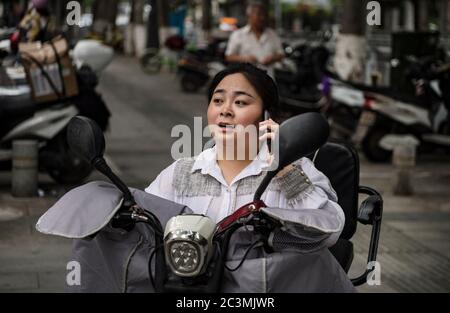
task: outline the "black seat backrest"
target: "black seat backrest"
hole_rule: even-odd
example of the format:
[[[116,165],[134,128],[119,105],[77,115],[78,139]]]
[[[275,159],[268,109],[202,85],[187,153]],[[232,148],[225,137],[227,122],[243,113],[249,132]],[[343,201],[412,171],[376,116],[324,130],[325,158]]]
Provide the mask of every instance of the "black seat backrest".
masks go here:
[[[314,160],[315,167],[328,177],[332,186],[336,192],[338,197],[338,203],[342,208],[345,214],[346,219],[344,228],[340,237],[348,240],[355,234],[357,223],[358,201],[359,179],[359,160],[358,155],[354,148],[345,143],[327,142],[317,153]]]

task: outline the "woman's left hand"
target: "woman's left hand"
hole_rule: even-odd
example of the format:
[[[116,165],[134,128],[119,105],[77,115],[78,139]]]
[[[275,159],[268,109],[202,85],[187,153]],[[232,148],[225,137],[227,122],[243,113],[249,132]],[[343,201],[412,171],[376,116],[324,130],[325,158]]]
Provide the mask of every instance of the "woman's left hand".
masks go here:
[[[277,132],[278,132],[279,128],[279,124],[272,120],[273,119],[269,119],[259,123],[259,129],[260,133],[263,133],[263,135],[259,137],[260,142],[263,142],[269,140],[274,140]]]
[[[269,119],[262,122],[260,122],[260,128],[259,128],[261,133],[265,133],[263,135],[259,137],[260,142],[268,141],[269,140],[273,141],[275,138],[279,129],[279,124],[272,120],[273,119]],[[293,167],[290,163],[280,171],[276,176],[281,177],[288,173]],[[270,165],[273,162],[274,156],[272,152],[271,152],[270,157],[270,162],[269,160]],[[268,143],[269,145],[270,147],[270,143]]]

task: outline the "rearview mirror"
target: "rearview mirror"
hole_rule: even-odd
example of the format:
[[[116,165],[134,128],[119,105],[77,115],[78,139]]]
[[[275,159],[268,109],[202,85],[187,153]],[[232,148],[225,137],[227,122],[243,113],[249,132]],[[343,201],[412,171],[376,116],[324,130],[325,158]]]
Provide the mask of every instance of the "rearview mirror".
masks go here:
[[[290,118],[280,125],[278,141],[279,157],[277,171],[297,160],[312,153],[326,143],[329,135],[329,125],[326,119],[321,114],[313,112],[309,112]]]
[[[83,116],[76,116],[70,120],[67,130],[67,138],[68,144],[71,150],[89,162],[100,172],[109,178],[124,195],[123,207],[131,207],[135,202],[133,196],[128,188],[119,177],[115,175],[107,164],[103,157],[105,148],[105,139],[102,131],[95,121]]]
[[[98,158],[102,158],[105,150],[105,141],[103,133],[97,124],[89,118],[81,116],[76,116],[71,119],[68,125],[67,132],[67,141],[71,150],[87,161],[92,164]]]
[[[276,167],[272,170],[268,172],[255,193],[254,200],[259,200],[272,179],[281,169],[299,159],[313,153],[327,142],[329,134],[329,125],[326,119],[319,113],[313,112],[309,112],[291,118],[280,124],[279,133],[273,144],[275,149],[279,149],[274,154]]]

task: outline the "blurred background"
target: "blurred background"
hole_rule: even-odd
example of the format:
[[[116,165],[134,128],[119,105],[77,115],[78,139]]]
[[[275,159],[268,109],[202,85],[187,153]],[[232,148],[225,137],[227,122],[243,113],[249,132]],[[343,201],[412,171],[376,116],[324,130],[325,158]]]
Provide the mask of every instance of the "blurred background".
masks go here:
[[[231,0],[153,0],[15,1],[1,0],[0,9],[0,292],[64,292],[66,266],[70,253],[70,241],[37,233],[34,227],[38,218],[67,191],[85,182],[104,178],[67,149],[64,134],[65,127],[73,115],[80,114],[91,117],[101,125],[106,137],[106,159],[130,187],[145,188],[172,160],[170,156],[172,144],[179,138],[172,136],[172,127],[182,124],[194,129],[194,116],[202,117],[204,128],[207,103],[206,90],[210,79],[230,62],[225,55],[230,34],[247,24],[247,2]],[[267,26],[275,30],[281,41],[285,57],[275,64],[271,73],[279,88],[281,104],[279,121],[309,111],[321,112],[331,125],[331,139],[351,144],[358,152],[360,160],[360,183],[379,190],[384,199],[384,211],[378,256],[381,268],[381,285],[357,287],[360,292],[450,292],[450,286],[450,88],[450,0],[264,0],[268,13]],[[352,240],[355,246],[355,258],[349,274],[352,278],[364,271],[370,238],[370,229],[361,225]],[[192,152],[196,146],[192,137]]]

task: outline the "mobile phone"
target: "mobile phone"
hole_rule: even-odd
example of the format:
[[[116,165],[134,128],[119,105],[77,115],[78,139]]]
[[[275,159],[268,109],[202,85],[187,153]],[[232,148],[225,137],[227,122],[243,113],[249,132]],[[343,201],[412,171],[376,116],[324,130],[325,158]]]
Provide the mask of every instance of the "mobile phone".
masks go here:
[[[270,119],[270,115],[268,111],[266,110],[264,110],[264,120],[268,120]],[[271,151],[271,140],[269,139],[267,140],[267,144],[269,151],[270,153]],[[268,129],[267,132],[270,132],[270,129]]]

